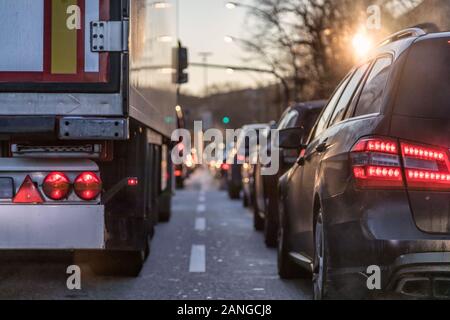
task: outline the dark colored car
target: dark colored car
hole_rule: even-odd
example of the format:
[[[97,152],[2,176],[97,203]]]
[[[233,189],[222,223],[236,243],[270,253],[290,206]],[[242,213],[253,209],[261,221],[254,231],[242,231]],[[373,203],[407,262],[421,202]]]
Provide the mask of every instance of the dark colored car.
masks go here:
[[[241,168],[242,183],[243,195],[243,207],[250,207],[254,206],[255,202],[255,167],[259,157],[259,152],[262,147],[259,140],[261,135],[267,137],[267,135],[270,131],[270,125],[266,125],[265,127],[262,127],[257,130],[258,135],[253,137],[249,141],[249,146],[248,151],[245,157],[245,161]]]
[[[370,59],[356,67],[340,84],[322,113],[295,166],[280,179],[280,215],[278,268],[281,278],[312,275],[315,298],[360,298],[389,292],[416,297],[448,298],[450,291],[450,47],[450,33],[426,34],[423,30],[415,28],[403,31],[392,36],[376,49]],[[368,277],[378,270],[381,290],[369,290]]]
[[[261,175],[264,165],[257,163],[254,167],[254,186],[255,200],[253,205],[254,211],[254,226],[256,230],[264,230],[264,239],[267,246],[272,247],[276,246],[277,238],[279,216],[278,211],[278,180],[288,169],[294,165],[296,160],[300,154],[300,148],[294,149],[280,149],[278,163],[279,161],[279,171],[274,175]],[[282,116],[276,127],[278,131],[289,128],[297,128],[301,129],[304,135],[308,136],[323,108],[327,101],[312,101],[297,104],[287,109]]]
[[[227,184],[228,194],[231,199],[239,199],[243,187],[242,182],[242,166],[248,156],[250,147],[248,139],[250,135],[249,132],[252,131],[259,134],[259,130],[266,128],[267,125],[263,124],[255,124],[243,126],[237,140],[236,144],[233,149],[228,153],[228,157],[227,162],[230,166],[227,175]]]

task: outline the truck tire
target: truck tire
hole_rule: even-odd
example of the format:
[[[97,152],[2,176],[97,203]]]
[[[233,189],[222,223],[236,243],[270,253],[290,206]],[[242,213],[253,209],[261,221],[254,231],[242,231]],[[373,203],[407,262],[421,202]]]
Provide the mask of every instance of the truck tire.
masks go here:
[[[94,261],[91,261],[90,265],[95,274],[105,276],[132,277],[138,277],[142,269],[146,259],[149,253],[149,249],[145,249],[140,251],[127,251],[107,252],[103,252],[95,256]]]
[[[172,193],[170,190],[165,192],[160,196],[159,203],[159,211],[158,218],[159,222],[166,223],[170,221],[171,217],[171,207]]]

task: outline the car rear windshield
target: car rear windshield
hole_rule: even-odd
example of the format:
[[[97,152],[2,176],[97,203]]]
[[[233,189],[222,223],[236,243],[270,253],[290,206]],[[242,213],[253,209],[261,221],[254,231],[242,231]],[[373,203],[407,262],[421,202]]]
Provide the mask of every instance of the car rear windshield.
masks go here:
[[[394,113],[412,117],[450,119],[450,38],[446,37],[444,38],[436,38],[419,41],[412,47],[408,56],[399,86],[398,96]]]

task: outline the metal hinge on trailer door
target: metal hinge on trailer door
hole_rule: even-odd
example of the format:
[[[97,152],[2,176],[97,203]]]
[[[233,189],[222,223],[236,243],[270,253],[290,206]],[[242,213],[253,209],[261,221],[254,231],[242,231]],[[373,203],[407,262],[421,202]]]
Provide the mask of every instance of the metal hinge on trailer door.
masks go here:
[[[129,24],[128,20],[123,21],[97,21],[91,22],[91,52],[128,52]]]

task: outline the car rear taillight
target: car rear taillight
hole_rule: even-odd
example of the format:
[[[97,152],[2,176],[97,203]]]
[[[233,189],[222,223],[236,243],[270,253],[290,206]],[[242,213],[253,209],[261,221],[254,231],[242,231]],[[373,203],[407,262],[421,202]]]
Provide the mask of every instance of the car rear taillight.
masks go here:
[[[45,195],[49,198],[53,200],[61,200],[67,197],[70,190],[70,181],[67,176],[63,173],[59,172],[52,172],[45,178],[42,187]]]
[[[230,165],[226,163],[222,163],[224,164],[221,164],[221,169],[225,171],[228,171],[230,169]]]
[[[374,137],[361,139],[352,149],[351,154],[352,168],[357,187],[364,188],[396,188],[405,186],[409,189],[424,190],[433,190],[450,191],[450,163],[447,149],[402,141],[398,142],[391,138],[382,138]]]
[[[175,174],[174,172],[175,177],[181,177],[182,175],[182,171],[180,170],[175,170]]]
[[[38,189],[35,185],[30,176],[27,176],[22,184],[13,200],[13,203],[22,204],[39,204],[44,202],[44,201]]]
[[[450,191],[450,163],[447,151],[442,148],[426,146],[418,144],[406,142],[401,142],[401,147],[406,180],[408,188],[413,189],[433,189],[446,191]]]
[[[400,158],[397,141],[390,138],[376,138],[365,138],[361,140],[353,147],[350,155],[351,157],[353,175],[356,181],[357,188],[398,188],[404,186]]]
[[[89,201],[96,199],[101,192],[102,188],[102,183],[99,177],[95,173],[91,172],[84,172],[78,176],[75,180],[74,185],[74,190],[78,197],[84,200]]]

